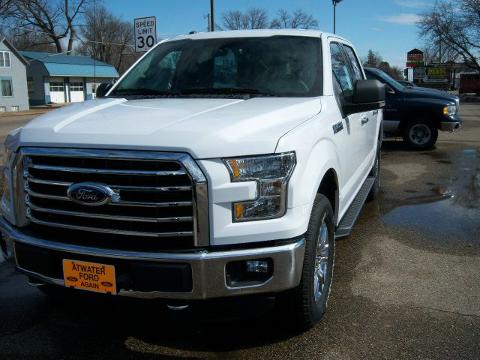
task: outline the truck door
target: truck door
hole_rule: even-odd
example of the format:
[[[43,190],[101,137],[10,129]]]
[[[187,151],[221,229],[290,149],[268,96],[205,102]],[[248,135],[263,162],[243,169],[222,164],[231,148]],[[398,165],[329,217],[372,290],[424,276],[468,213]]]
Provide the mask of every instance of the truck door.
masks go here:
[[[361,164],[365,161],[365,144],[362,121],[364,122],[365,112],[352,114],[347,116],[341,115],[344,129],[339,133],[335,135],[336,142],[339,149],[339,157],[342,174],[341,192],[343,193],[340,206],[344,206],[349,205],[361,184],[364,171]],[[342,112],[342,104],[347,101],[351,101],[353,94],[355,79],[341,44],[337,42],[331,42],[330,45],[332,72],[335,95],[341,112]]]
[[[362,113],[360,122],[361,128],[363,147],[362,147],[364,159],[369,159],[372,163],[375,156],[376,149],[372,145],[376,143],[377,138],[378,120],[378,109],[373,111],[369,111]],[[364,80],[365,78],[363,73],[357,56],[353,48],[343,43],[342,45],[352,70],[352,74],[355,80]]]

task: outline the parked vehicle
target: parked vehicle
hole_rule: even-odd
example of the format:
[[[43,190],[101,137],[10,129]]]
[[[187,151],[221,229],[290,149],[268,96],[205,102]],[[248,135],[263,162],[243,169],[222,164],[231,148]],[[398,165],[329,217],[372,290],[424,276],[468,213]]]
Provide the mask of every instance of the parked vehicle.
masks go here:
[[[453,131],[459,128],[461,124],[461,120],[459,116],[459,98],[456,96],[444,91],[420,87],[405,87],[397,81],[381,70],[372,68],[365,68],[366,78],[379,80],[386,85],[386,106],[384,112],[383,128],[386,136],[402,136],[405,142],[413,148],[421,150],[432,148],[436,143],[438,136],[438,131]]]
[[[460,94],[471,93],[476,94],[480,94],[480,74],[461,74],[460,77],[460,81],[459,92]]]
[[[184,301],[254,294],[277,294],[279,305],[303,327],[312,326],[325,313],[332,280],[335,237],[348,236],[366,198],[374,199],[379,188],[382,109],[385,98],[384,86],[376,80],[367,80],[352,43],[335,35],[303,30],[270,30],[203,33],[183,36],[159,44],[136,63],[109,91],[107,84],[99,88],[107,97],[66,107],[41,116],[8,136],[6,143],[5,191],[2,200],[2,248],[7,256],[14,254],[17,268],[44,291],[51,292],[58,286],[133,297]]]

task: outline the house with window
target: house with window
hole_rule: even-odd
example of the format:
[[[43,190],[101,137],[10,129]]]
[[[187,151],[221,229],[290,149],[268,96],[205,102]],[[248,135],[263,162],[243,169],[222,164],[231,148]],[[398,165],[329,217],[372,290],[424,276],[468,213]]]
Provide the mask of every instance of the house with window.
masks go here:
[[[8,40],[0,38],[0,112],[21,111],[29,109],[29,104],[27,86],[26,68],[28,64],[27,60],[13,47]]]
[[[114,81],[120,76],[113,66],[86,56],[78,56],[53,53],[30,51],[21,51],[21,54],[28,60],[29,64],[27,68],[27,77],[30,105],[40,105],[52,103],[62,104],[60,103],[80,102],[85,100],[94,99],[96,88],[100,83]]]

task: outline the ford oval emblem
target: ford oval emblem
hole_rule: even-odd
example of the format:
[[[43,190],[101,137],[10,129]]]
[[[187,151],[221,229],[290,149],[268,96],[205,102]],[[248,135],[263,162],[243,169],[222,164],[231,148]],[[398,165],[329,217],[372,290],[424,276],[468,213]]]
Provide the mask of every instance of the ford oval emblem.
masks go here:
[[[68,197],[74,202],[82,205],[93,206],[100,206],[106,204],[111,201],[115,194],[112,189],[105,185],[101,184],[85,182],[83,183],[77,183],[73,184],[68,188],[67,193]]]

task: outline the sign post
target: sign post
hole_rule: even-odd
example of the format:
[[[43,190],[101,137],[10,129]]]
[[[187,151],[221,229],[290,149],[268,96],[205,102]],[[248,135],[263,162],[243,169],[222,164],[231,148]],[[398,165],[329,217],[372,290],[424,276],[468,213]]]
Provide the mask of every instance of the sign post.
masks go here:
[[[135,52],[145,52],[149,50],[157,43],[156,22],[156,17],[146,17],[142,18],[134,18],[135,42]]]

